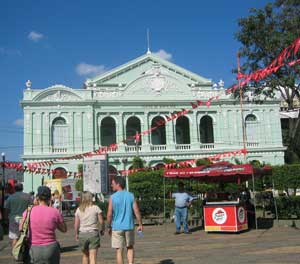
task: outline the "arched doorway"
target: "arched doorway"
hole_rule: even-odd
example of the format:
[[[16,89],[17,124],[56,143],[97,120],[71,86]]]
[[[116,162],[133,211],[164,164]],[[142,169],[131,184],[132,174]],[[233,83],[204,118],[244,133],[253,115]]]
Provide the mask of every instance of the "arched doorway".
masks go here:
[[[136,134],[137,133],[141,134],[141,123],[138,117],[132,116],[127,120],[126,127],[126,141],[127,145],[136,145],[136,142],[135,138],[133,138]],[[138,145],[141,145],[142,143],[142,139],[141,136],[139,142],[137,142]]]
[[[51,178],[56,179],[63,179],[67,178],[67,172],[64,168],[60,167],[59,167],[55,169],[54,169],[53,173],[53,177]]]
[[[111,117],[105,117],[101,122],[101,131],[100,129],[101,137],[101,146],[108,146],[116,143],[116,125],[115,120]]]
[[[205,116],[201,118],[200,123],[200,142],[203,143],[214,143],[214,138],[213,125],[213,121],[211,117],[209,116]]]
[[[152,145],[166,145],[166,128],[164,123],[163,125],[161,125],[156,129],[152,131],[151,132],[151,141]],[[164,118],[158,116],[154,118],[153,118],[151,123],[151,127],[155,127],[159,123],[165,122]]]
[[[187,117],[183,116],[180,116],[176,121],[176,144],[190,144],[190,131],[189,120]]]

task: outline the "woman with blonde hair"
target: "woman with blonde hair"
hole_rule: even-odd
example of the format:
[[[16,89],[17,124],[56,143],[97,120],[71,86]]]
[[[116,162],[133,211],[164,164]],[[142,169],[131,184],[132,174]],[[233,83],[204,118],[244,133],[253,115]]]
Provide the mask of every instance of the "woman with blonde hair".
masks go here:
[[[61,213],[62,211],[61,196],[58,190],[55,190],[53,194],[52,195],[52,207],[58,209]]]
[[[100,232],[102,236],[104,233],[104,222],[102,214],[102,210],[96,205],[94,205],[93,200],[93,196],[91,192],[87,191],[82,193],[81,198],[80,204],[75,213],[75,223],[74,227],[75,231],[75,237],[76,241],[79,241],[79,245],[83,253],[82,260],[82,264],[95,264],[97,257],[97,251],[100,246],[99,223],[101,227]]]

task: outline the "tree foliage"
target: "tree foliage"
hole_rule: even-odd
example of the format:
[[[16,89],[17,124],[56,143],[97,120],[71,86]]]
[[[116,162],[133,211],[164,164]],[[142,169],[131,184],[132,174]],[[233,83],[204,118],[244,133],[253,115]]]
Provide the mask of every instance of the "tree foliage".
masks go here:
[[[205,158],[203,159],[198,159],[196,162],[196,166],[206,165],[210,165],[212,163],[209,159]]]
[[[298,188],[300,188],[300,165],[298,164],[291,164],[293,165],[274,166],[273,169],[273,174],[275,186],[275,188],[281,190],[285,190],[289,194],[288,189],[293,189],[293,194],[295,195],[297,187]]]
[[[274,0],[274,2],[268,4],[264,7],[260,9],[251,8],[249,17],[242,18],[238,21],[239,29],[235,36],[242,46],[239,51],[242,61],[241,67],[242,73],[247,74],[266,67],[287,47],[300,35],[300,0]],[[288,109],[294,109],[296,100],[300,100],[299,88],[300,90],[300,64],[298,63],[293,66],[289,66],[283,60],[284,66],[260,81],[252,82],[245,89],[254,88],[253,93],[260,96],[266,97],[274,97],[276,93],[281,95],[287,105]],[[296,153],[300,157],[300,120],[298,116],[297,122],[289,122],[289,135],[288,133],[289,150]],[[291,54],[290,61],[299,59],[299,51],[298,54]]]
[[[132,168],[135,169],[144,168],[144,162],[140,157],[136,156],[133,158],[132,164]]]
[[[241,42],[242,46],[240,50],[240,56],[245,59],[242,64],[242,69],[243,73],[249,73],[266,67],[278,56],[281,51],[292,43],[296,38],[300,36],[300,0],[275,0],[276,2],[268,4],[262,9],[251,9],[249,17],[242,18],[238,21],[239,29],[235,37]],[[299,81],[300,73],[300,65],[291,66],[285,65],[276,72],[259,82],[250,83],[252,87],[256,87],[255,93],[267,96],[273,96],[276,91],[280,93],[286,102],[289,108],[293,109],[293,102],[294,98],[300,99],[299,92],[300,85]],[[267,87],[270,89],[261,89]]]

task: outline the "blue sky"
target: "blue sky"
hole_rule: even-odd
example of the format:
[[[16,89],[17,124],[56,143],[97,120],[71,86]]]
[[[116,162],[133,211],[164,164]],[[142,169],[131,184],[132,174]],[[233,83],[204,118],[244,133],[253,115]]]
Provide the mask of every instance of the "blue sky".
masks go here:
[[[150,47],[152,52],[156,52],[164,58],[193,72],[217,82],[222,78],[225,82],[226,87],[233,83],[235,78],[232,71],[236,64],[236,53],[240,45],[233,36],[238,30],[237,22],[239,18],[248,16],[250,7],[261,8],[268,2],[273,1],[257,0],[246,1],[238,0],[187,1],[171,0],[152,1],[136,0],[111,1],[67,0],[28,0],[24,1],[16,0],[2,0],[0,4],[0,80],[1,84],[0,117],[0,152],[5,152],[7,160],[19,160],[23,149],[23,128],[22,124],[23,114],[19,104],[25,85],[26,80],[31,79],[33,89],[43,89],[55,84],[61,84],[74,88],[81,88],[86,78],[91,77],[117,66],[144,54],[147,49],[146,30],[150,29]]]

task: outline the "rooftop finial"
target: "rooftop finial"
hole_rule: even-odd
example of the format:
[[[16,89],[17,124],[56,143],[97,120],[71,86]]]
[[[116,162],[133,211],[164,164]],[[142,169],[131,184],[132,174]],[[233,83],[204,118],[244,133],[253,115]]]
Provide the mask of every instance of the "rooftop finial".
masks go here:
[[[27,80],[26,85],[27,90],[30,90],[31,88],[32,83],[31,82],[30,80]]]
[[[150,47],[150,42],[149,29],[147,29],[147,53],[145,54],[151,54]]]

